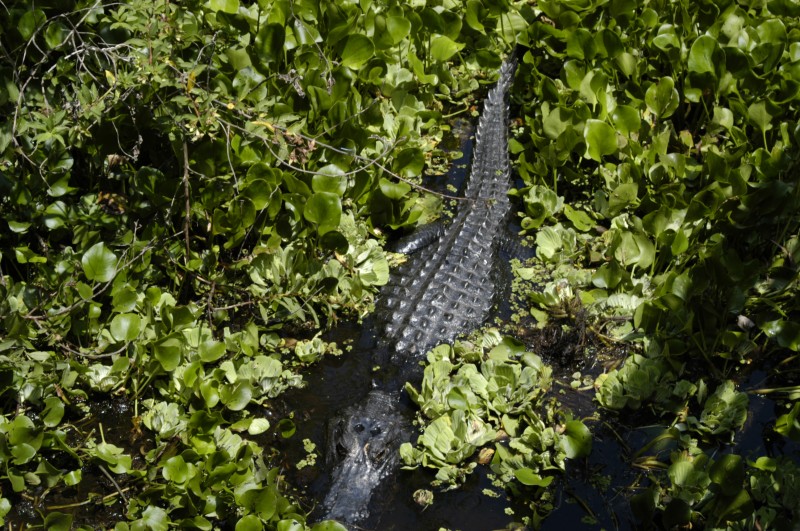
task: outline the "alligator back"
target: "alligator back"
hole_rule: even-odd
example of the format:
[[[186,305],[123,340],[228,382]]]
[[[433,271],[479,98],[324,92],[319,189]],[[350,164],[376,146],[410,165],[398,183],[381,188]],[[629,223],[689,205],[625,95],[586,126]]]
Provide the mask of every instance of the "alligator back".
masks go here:
[[[480,325],[487,318],[496,294],[496,287],[491,277],[499,240],[506,223],[509,209],[510,163],[507,146],[508,112],[506,96],[514,77],[516,62],[512,56],[503,63],[498,82],[488,93],[477,129],[470,176],[460,207],[452,222],[442,229],[438,239],[410,257],[384,291],[381,312],[386,320],[384,330],[386,339],[396,352],[415,354],[424,352],[439,342],[452,341],[459,334],[468,332]]]

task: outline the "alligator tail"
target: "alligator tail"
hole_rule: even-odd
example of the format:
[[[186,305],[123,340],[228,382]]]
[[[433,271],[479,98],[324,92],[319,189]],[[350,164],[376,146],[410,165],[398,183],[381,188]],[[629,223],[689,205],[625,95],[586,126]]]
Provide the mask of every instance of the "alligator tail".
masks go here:
[[[436,233],[436,239],[425,240],[429,245],[414,255],[384,291],[383,303],[385,317],[384,337],[396,352],[413,355],[424,352],[439,342],[452,342],[457,335],[467,332],[483,323],[491,309],[497,290],[491,278],[499,240],[505,226],[510,204],[508,196],[511,166],[508,150],[508,131],[509,113],[506,99],[514,78],[516,60],[513,55],[502,64],[498,81],[487,95],[476,133],[470,175],[464,194],[465,199],[451,223]]]

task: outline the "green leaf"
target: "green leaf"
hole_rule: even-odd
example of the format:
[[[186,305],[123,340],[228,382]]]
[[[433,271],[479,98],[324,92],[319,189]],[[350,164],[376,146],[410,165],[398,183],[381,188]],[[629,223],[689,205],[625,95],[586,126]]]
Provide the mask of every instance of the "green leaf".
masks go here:
[[[139,520],[147,531],[168,531],[171,521],[166,511],[162,508],[150,505],[142,513],[142,518]]]
[[[87,279],[99,282],[109,282],[115,277],[118,259],[116,255],[106,247],[104,243],[100,242],[92,246],[83,256],[81,260],[84,273]]]
[[[263,524],[261,520],[258,516],[250,514],[243,517],[236,523],[235,527],[235,531],[262,531],[264,528]]]
[[[794,406],[789,412],[782,415],[776,420],[775,427],[776,432],[797,442],[800,442],[800,402],[794,404]]]
[[[240,381],[233,385],[224,385],[221,390],[220,397],[223,404],[233,411],[240,411],[248,405],[253,395],[253,390],[249,382],[244,382]]]
[[[727,454],[713,464],[710,469],[709,476],[712,481],[720,486],[722,492],[728,496],[733,496],[743,489],[744,485],[745,475],[744,463],[739,455],[731,454]]]
[[[243,194],[251,200],[254,208],[259,211],[265,208],[270,202],[273,196],[278,190],[277,186],[262,179],[254,179],[248,183],[247,187],[243,190]]]
[[[615,188],[611,193],[609,197],[609,211],[608,213],[610,217],[616,216],[623,209],[635,207],[638,202],[638,185],[635,183],[624,183]]]
[[[178,455],[169,458],[164,465],[162,469],[162,475],[165,480],[176,483],[181,484],[185,483],[189,479],[191,479],[190,471],[189,467],[182,456]]]
[[[328,192],[316,192],[311,195],[306,204],[303,213],[305,219],[317,225],[317,230],[318,234],[322,235],[338,228],[341,219],[342,209],[341,201],[340,197],[336,194]]]
[[[645,94],[645,101],[649,110],[660,119],[665,119],[672,115],[677,108],[679,103],[679,96],[678,92],[674,87],[674,82],[672,78],[667,76],[662,78],[656,83],[650,85]]]
[[[259,59],[265,63],[279,62],[283,59],[283,55],[285,38],[285,27],[280,24],[266,24],[261,27],[256,35],[255,44],[255,48]],[[241,68],[236,69],[241,71]]]
[[[588,214],[580,210],[573,209],[570,205],[564,205],[564,214],[570,221],[577,230],[584,232],[589,231],[594,225],[593,221]]]
[[[171,372],[180,364],[182,351],[182,343],[177,337],[168,337],[155,344],[153,348],[155,357],[166,371]]]
[[[405,17],[399,16],[389,16],[386,21],[387,32],[389,34],[392,45],[395,45],[401,42],[405,37],[409,35],[411,28],[411,24]]]
[[[586,457],[591,454],[592,444],[592,436],[590,431],[584,423],[578,420],[572,420],[565,423],[564,439],[562,439],[564,448],[568,458],[573,459],[580,457]]]
[[[457,43],[448,37],[443,35],[436,35],[431,41],[431,55],[435,61],[445,62],[464,47],[465,43]]]
[[[349,68],[355,69],[359,69],[373,57],[375,49],[371,40],[367,37],[361,34],[356,33],[349,36],[346,42],[342,55],[342,65]]]
[[[212,340],[207,340],[200,343],[198,351],[200,358],[203,362],[208,363],[215,361],[222,357],[226,351],[225,343]]]
[[[69,32],[65,25],[59,22],[51,22],[47,27],[44,33],[45,35],[45,42],[50,49],[55,49],[61,45]]]
[[[319,169],[317,173],[312,178],[312,190],[315,192],[330,192],[342,197],[346,191],[348,182],[347,178],[344,174],[344,170],[333,164],[329,164]]]
[[[254,418],[250,424],[247,429],[248,434],[255,436],[264,433],[269,429],[271,425],[268,419],[262,418]]]
[[[141,329],[141,319],[139,315],[131,313],[126,313],[124,314],[117,314],[112,320],[110,327],[111,334],[114,339],[121,342],[134,340],[138,336]]]
[[[73,517],[69,514],[65,514],[57,511],[53,511],[48,513],[44,520],[44,528],[50,531],[69,531],[72,527]]]
[[[64,481],[65,485],[70,486],[74,486],[79,484],[82,480],[82,469],[77,469],[72,471],[71,471],[64,475]]]
[[[631,133],[638,132],[641,126],[641,120],[639,110],[636,108],[625,105],[618,105],[614,110],[612,114],[612,119],[619,132],[624,135],[630,135]]]
[[[421,149],[417,148],[406,148],[398,153],[395,158],[393,166],[394,171],[403,177],[407,178],[411,177],[415,177],[420,175],[424,166],[424,155]]]
[[[42,420],[44,425],[51,428],[57,426],[61,421],[65,413],[64,404],[60,398],[56,397],[48,397],[45,401],[45,407],[42,413]]]
[[[689,53],[688,62],[688,71],[698,73],[709,73],[716,76],[717,71],[724,62],[724,57],[716,40],[709,35],[701,35],[693,43]]]
[[[231,14],[236,14],[239,9],[239,0],[209,0],[208,6],[214,11],[220,11]]]
[[[540,487],[548,487],[552,482],[554,478],[553,476],[549,476],[543,477],[530,468],[526,467],[522,467],[514,470],[513,473],[517,480],[524,485]]]
[[[379,185],[381,192],[387,197],[391,199],[398,200],[403,198],[410,192],[411,188],[407,183],[402,182],[394,183],[384,178],[381,178]]]
[[[37,9],[31,9],[25,12],[19,20],[17,24],[17,28],[21,35],[23,40],[27,41],[32,37],[34,32],[45,23],[47,18],[44,12],[40,9],[36,8]]]
[[[278,421],[278,429],[280,433],[283,438],[290,438],[295,434],[296,430],[296,425],[291,419],[285,418]]]
[[[594,160],[600,162],[603,156],[612,154],[617,151],[617,145],[616,134],[614,130],[610,125],[603,121],[594,119],[588,119],[584,131],[584,138],[587,144],[587,154]]]
[[[763,101],[759,101],[750,105],[747,110],[750,121],[758,127],[760,131],[765,132],[769,130],[773,127],[773,120],[774,116],[769,111],[767,107],[767,103]]]
[[[481,33],[485,34],[485,29],[481,21],[484,17],[482,16],[483,6],[479,0],[469,0],[466,5],[465,18],[468,26]]]
[[[26,233],[31,224],[30,222],[20,222],[11,220],[7,220],[8,225],[10,230],[15,233],[22,234]]]

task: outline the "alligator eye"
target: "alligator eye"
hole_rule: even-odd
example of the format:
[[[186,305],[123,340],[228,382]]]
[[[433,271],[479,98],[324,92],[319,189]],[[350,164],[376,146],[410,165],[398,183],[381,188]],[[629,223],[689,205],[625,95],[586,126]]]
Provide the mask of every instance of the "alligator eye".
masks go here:
[[[360,433],[364,431],[365,427],[364,428],[363,424],[359,423],[354,426],[354,430],[356,433]]]
[[[372,436],[376,436],[382,433],[382,429],[380,427],[376,426],[371,429],[370,432]]]

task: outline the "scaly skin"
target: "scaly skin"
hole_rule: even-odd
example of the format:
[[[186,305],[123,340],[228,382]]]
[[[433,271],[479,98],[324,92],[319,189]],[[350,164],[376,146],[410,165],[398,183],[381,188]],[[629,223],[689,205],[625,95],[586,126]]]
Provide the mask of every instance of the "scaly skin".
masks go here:
[[[333,482],[323,504],[326,516],[351,525],[366,521],[372,494],[383,480],[398,467],[398,448],[412,430],[398,406],[404,380],[417,378],[419,356],[438,343],[452,341],[459,335],[480,326],[487,318],[496,297],[497,287],[491,277],[509,211],[510,165],[507,144],[508,113],[506,95],[513,80],[516,64],[513,58],[503,63],[497,85],[488,93],[477,129],[471,172],[464,199],[452,224],[424,227],[418,236],[402,243],[398,248],[413,254],[384,291],[380,311],[385,319],[383,339],[393,348],[392,364],[396,366],[401,377],[369,393],[365,401],[346,410],[334,420],[329,438],[329,456],[339,460],[332,473]]]
[[[452,223],[442,228],[439,238],[416,254],[399,270],[395,280],[385,289],[381,311],[386,321],[384,338],[403,359],[423,353],[439,342],[451,342],[458,335],[472,330],[484,322],[494,302],[497,287],[490,279],[497,252],[497,246],[507,221],[509,208],[510,164],[507,145],[508,111],[505,97],[513,79],[515,64],[514,60],[503,63],[498,83],[488,94],[477,130],[471,173],[463,201]]]

